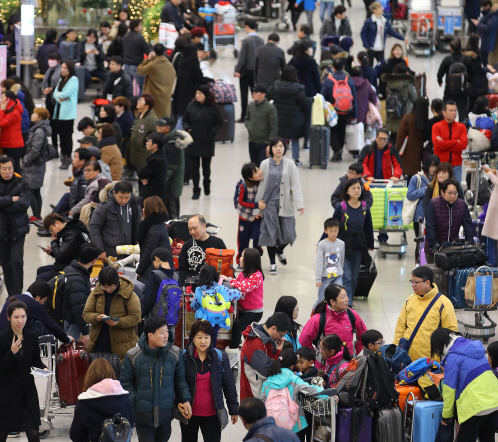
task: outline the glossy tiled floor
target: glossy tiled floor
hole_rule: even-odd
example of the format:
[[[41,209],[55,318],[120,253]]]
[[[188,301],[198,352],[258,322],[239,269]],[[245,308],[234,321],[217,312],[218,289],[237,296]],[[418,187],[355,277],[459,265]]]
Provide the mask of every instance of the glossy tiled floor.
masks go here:
[[[278,265],[278,276],[266,275],[264,300],[265,306],[265,317],[270,315],[278,298],[283,295],[292,295],[299,299],[300,315],[298,321],[304,324],[309,316],[311,307],[316,300],[317,292],[314,281],[315,246],[321,233],[324,219],[332,215],[330,196],[337,184],[339,176],[345,173],[353,159],[346,154],[342,163],[331,163],[328,170],[308,170],[308,152],[302,152],[303,166],[299,171],[306,209],[303,217],[297,217],[297,239],[294,246],[286,248],[287,266]],[[191,201],[191,186],[185,188],[181,199],[182,213],[201,213],[209,221],[222,227],[220,235],[229,248],[236,248],[237,216],[233,206],[234,187],[240,176],[240,169],[243,163],[248,161],[247,134],[243,125],[237,123],[235,143],[231,144],[220,144],[216,146],[216,154],[212,163],[212,192],[209,197],[203,196],[197,201]],[[386,342],[391,342],[398,314],[411,289],[409,284],[410,272],[414,265],[414,252],[413,233],[409,232],[408,254],[399,260],[395,254],[383,259],[377,258],[378,277],[368,299],[354,301],[355,308],[360,314],[369,328],[376,328],[382,332]],[[38,266],[52,262],[36,245],[45,245],[48,239],[37,237],[34,227],[27,238],[25,252],[25,289],[33,281]],[[55,159],[49,164],[43,189],[44,205],[43,213],[47,212],[48,204],[55,203],[66,189],[62,182],[69,174],[57,168]],[[417,72],[427,72],[428,92],[430,98],[442,97],[442,89],[437,86],[436,73],[440,62],[444,55],[439,53],[431,58],[420,58],[410,57],[410,67]],[[348,11],[353,30],[355,44],[351,52],[356,55],[361,49],[360,30],[365,17],[363,1],[353,0],[353,8]],[[233,78],[233,69],[235,62],[230,49],[220,50],[219,58],[212,68],[216,77]],[[48,438],[67,441],[71,418],[58,417],[54,421],[55,429]],[[245,434],[244,427],[239,423],[223,432],[222,440],[241,440]],[[294,33],[280,33],[280,46],[286,50],[296,38]],[[89,115],[89,103],[78,104],[78,118]],[[266,24],[261,27],[261,34],[265,40],[268,34],[274,30],[274,25]],[[172,440],[180,440],[180,434],[178,424],[174,422]],[[270,266],[266,254],[263,258],[263,267],[266,274]],[[315,12],[315,29],[319,30],[318,12]],[[240,105],[236,103],[236,116],[240,117]],[[388,49],[395,41],[390,37],[387,41]],[[75,141],[81,134],[73,134]]]

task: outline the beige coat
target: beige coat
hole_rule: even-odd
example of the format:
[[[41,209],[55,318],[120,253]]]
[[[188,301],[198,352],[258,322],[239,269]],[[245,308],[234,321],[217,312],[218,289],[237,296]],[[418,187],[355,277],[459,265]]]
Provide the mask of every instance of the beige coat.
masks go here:
[[[111,145],[100,147],[101,153],[101,158],[103,162],[109,165],[112,179],[114,181],[120,181],[122,176],[123,168],[123,158],[121,152],[116,144]]]
[[[498,224],[496,220],[498,219],[498,177],[494,172],[490,171],[486,174],[495,187],[491,195],[486,216],[483,228],[482,233],[485,236],[493,239],[498,241]]]
[[[143,92],[149,94],[154,98],[155,102],[153,109],[158,118],[165,116],[170,116],[171,112],[171,99],[176,78],[176,72],[170,61],[163,55],[157,56],[151,61],[145,60],[138,66],[137,71],[139,74],[145,76],[145,80]]]

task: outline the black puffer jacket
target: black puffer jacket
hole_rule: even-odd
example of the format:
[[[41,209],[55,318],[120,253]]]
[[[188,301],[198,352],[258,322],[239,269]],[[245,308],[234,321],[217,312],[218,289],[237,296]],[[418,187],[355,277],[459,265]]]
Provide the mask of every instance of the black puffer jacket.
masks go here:
[[[300,138],[304,136],[305,120],[305,116],[309,111],[313,98],[306,96],[304,85],[296,82],[281,81],[277,81],[268,88],[267,99],[275,101],[273,103],[277,109],[278,119],[278,136],[283,138],[296,139]]]
[[[168,165],[164,149],[162,148],[148,156],[146,166],[137,171],[139,181],[139,194],[141,198],[145,199],[151,196],[157,196],[162,199],[163,202],[166,202],[166,194],[168,177],[166,172],[168,168]],[[148,183],[147,185],[143,185],[141,181],[143,179],[147,179]]]
[[[31,193],[28,184],[21,178],[15,174],[8,182],[0,178],[0,240],[11,240],[20,238],[29,233],[29,220],[27,211],[31,203]],[[13,196],[20,196],[19,200],[15,202],[11,201]]]
[[[472,64],[474,69],[474,74],[471,82],[470,80],[468,93],[470,97],[478,97],[482,95],[486,95],[488,92],[488,81],[486,75],[489,71],[487,67],[482,65],[480,55],[472,51],[464,52],[463,51],[463,55],[469,58]]]
[[[207,157],[214,156],[215,148],[215,137],[222,125],[222,120],[220,112],[216,105],[210,105],[202,104],[194,99],[188,104],[186,112],[183,118],[183,127],[192,137],[194,141],[187,149],[189,155],[197,157]]]
[[[31,127],[25,149],[25,154],[23,158],[22,177],[27,182],[31,189],[40,189],[43,185],[44,177],[46,169],[45,163],[38,160],[43,146],[46,141],[47,137],[52,135],[52,131],[49,120],[44,119],[39,121],[38,121]]]
[[[73,260],[77,259],[80,247],[85,243],[90,241],[89,233],[85,224],[81,221],[73,219],[66,223],[66,225],[57,235],[57,239],[51,242],[51,254],[55,259],[55,270],[58,271],[63,269],[72,263]]]
[[[114,99],[120,96],[130,99],[133,97],[133,85],[132,80],[127,73],[126,74],[122,68],[118,73],[109,72],[107,77],[104,89],[102,93],[102,98],[107,98],[107,95],[111,94],[113,99]]]
[[[74,171],[73,176],[74,174],[74,179],[70,187],[69,205],[70,209],[75,206],[78,202],[82,200],[84,196],[86,188],[88,184],[84,177],[83,168]]]

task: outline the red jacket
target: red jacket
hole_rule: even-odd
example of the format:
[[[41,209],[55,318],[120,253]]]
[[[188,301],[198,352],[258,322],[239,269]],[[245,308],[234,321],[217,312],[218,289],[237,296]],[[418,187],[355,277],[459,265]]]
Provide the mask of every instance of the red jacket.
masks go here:
[[[0,110],[0,147],[5,148],[20,148],[24,147],[24,140],[22,136],[21,125],[22,115],[23,111],[22,104],[17,100],[14,102],[9,100],[6,110]]]
[[[432,140],[434,147],[434,154],[438,156],[441,162],[447,162],[454,166],[462,166],[462,151],[466,149],[468,143],[467,132],[465,125],[459,122],[453,122],[451,125],[451,137],[450,134],[449,125],[444,118],[443,120],[434,124],[432,130]],[[443,141],[437,139],[438,135]]]
[[[389,179],[394,176],[400,179],[403,173],[402,165],[402,161],[398,151],[390,142],[384,150],[382,158],[382,165],[383,179]],[[375,142],[365,146],[360,153],[358,160],[358,162],[363,164],[364,169],[363,174],[364,178],[374,177],[376,156],[377,147]]]

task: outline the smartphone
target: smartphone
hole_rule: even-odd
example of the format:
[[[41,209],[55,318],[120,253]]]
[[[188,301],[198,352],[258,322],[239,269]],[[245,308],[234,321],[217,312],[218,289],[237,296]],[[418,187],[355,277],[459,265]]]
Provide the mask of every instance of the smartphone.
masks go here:
[[[112,320],[111,319],[111,317],[109,316],[104,316],[103,318],[102,316],[102,321]]]
[[[38,247],[40,247],[45,253],[47,250],[47,248],[43,246],[38,245]]]

